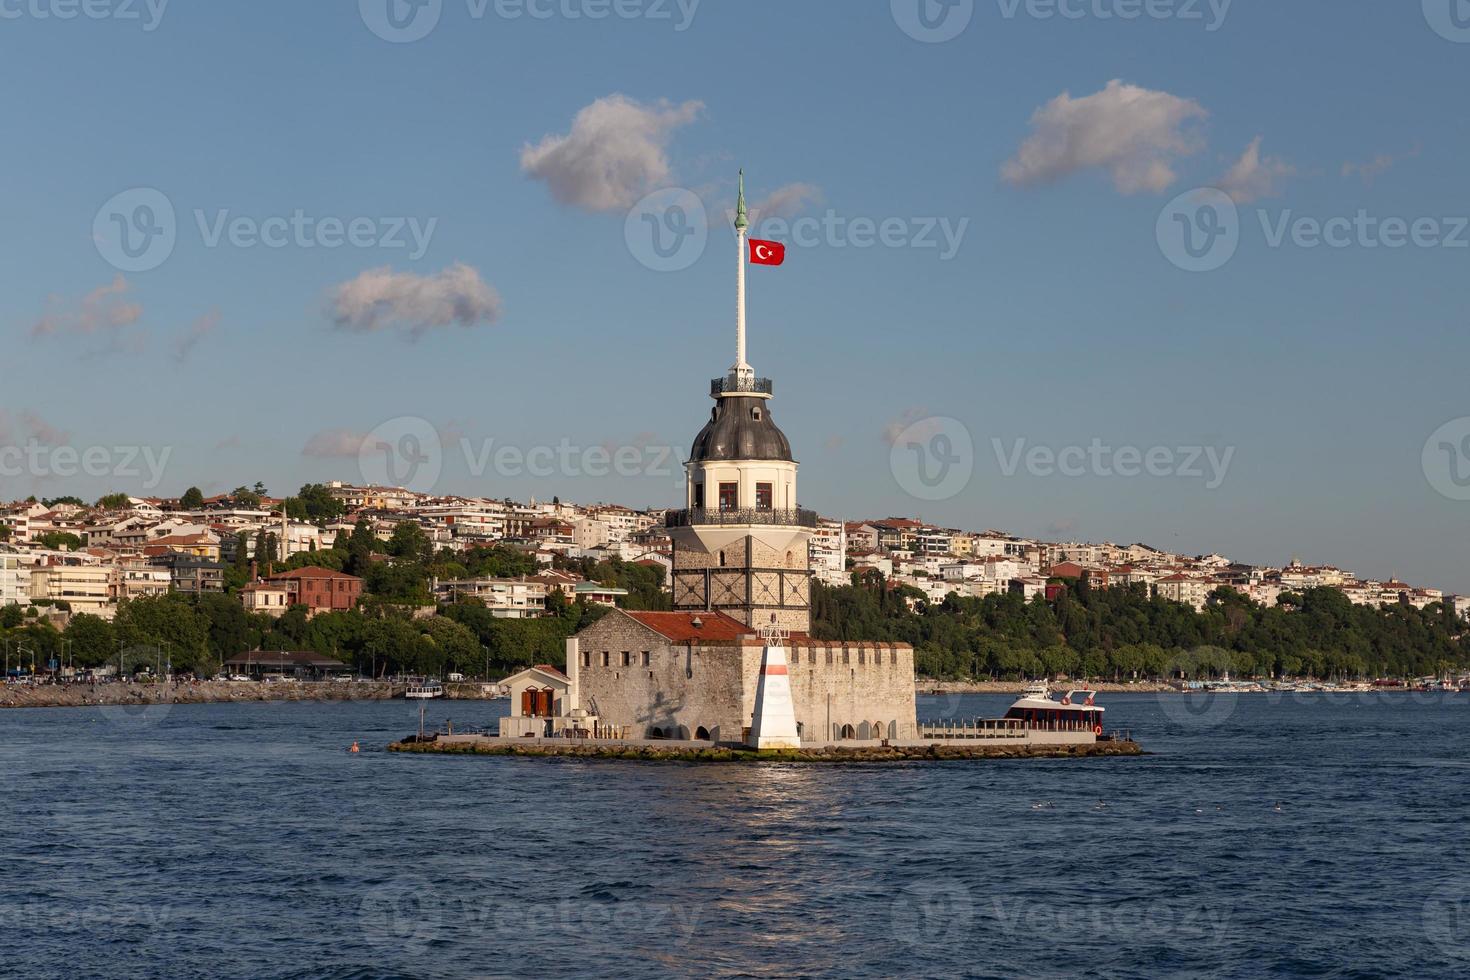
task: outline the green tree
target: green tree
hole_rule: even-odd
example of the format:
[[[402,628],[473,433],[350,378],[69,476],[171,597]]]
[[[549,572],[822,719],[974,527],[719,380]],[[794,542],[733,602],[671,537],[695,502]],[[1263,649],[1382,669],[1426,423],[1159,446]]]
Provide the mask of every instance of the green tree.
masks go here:
[[[100,497],[95,504],[97,508],[105,510],[115,510],[124,509],[130,506],[131,501],[128,495],[121,493],[114,493]]]
[[[53,550],[61,550],[76,551],[82,547],[82,540],[76,535],[69,532],[57,531],[50,531],[39,536],[38,541],[42,547]]]
[[[328,488],[321,484],[308,484],[303,486],[295,497],[288,498],[285,503],[288,515],[295,519],[317,522],[326,522],[340,518],[347,512],[343,502],[332,496]]]
[[[69,505],[83,508],[87,506],[83,500],[77,497],[69,495],[46,499],[42,501],[43,505],[49,508],[53,508],[63,505]]]
[[[72,617],[63,635],[69,644],[69,652],[77,666],[90,668],[102,666],[110,661],[117,652],[117,644],[112,624],[92,614],[80,613]]]
[[[180,506],[186,510],[198,510],[203,508],[204,504],[204,498],[201,490],[197,487],[190,486],[184,493],[180,499]]]

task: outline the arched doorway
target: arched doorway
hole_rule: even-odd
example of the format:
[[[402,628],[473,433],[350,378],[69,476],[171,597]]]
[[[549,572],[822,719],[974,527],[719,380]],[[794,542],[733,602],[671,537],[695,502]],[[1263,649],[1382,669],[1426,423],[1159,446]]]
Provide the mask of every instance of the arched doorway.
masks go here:
[[[858,734],[855,729],[851,724],[841,726],[839,733],[839,738],[844,740],[855,739]]]
[[[702,741],[710,741],[711,737],[709,732],[705,727],[701,726],[697,728],[694,739]]]

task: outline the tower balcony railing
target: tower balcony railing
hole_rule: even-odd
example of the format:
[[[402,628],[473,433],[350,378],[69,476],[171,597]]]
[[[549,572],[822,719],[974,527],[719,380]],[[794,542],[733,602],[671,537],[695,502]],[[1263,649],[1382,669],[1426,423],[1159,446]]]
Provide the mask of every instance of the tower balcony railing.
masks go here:
[[[770,378],[742,378],[726,376],[722,378],[716,378],[711,381],[711,396],[716,397],[726,394],[742,394],[773,395],[773,384]]]
[[[762,525],[813,528],[818,527],[819,517],[815,511],[800,509],[779,510],[763,509],[731,509],[723,510],[700,508],[683,510],[671,510],[666,513],[665,526],[669,528],[704,526]]]

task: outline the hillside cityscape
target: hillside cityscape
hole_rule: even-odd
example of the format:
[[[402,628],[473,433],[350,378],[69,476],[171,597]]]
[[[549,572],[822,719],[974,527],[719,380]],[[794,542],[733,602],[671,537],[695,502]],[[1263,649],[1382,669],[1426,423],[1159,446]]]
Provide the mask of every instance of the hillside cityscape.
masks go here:
[[[363,674],[459,672],[479,676],[562,659],[564,639],[611,609],[670,609],[671,544],[664,511],[561,501],[517,502],[333,482],[303,486],[294,497],[273,496],[260,484],[209,498],[193,487],[177,499],[112,494],[90,504],[76,498],[30,499],[0,508],[0,617],[9,675],[150,669],[158,663],[208,676],[257,651],[312,651],[335,658]],[[1464,636],[1470,598],[1400,581],[1364,581],[1346,569],[1294,562],[1279,568],[1243,564],[1223,555],[1185,556],[1138,544],[1040,541],[998,531],[945,528],[908,518],[845,520],[814,516],[809,556],[814,579],[812,634],[835,640],[911,642],[922,675],[960,678],[1082,675],[1095,678],[1327,676],[1356,679],[1447,674],[1467,663]]]

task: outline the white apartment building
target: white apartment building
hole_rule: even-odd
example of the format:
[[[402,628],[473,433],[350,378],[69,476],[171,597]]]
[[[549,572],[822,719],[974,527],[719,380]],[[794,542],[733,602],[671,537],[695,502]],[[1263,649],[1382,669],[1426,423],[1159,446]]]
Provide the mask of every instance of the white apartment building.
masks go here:
[[[846,567],[848,538],[845,524],[840,521],[821,519],[809,540],[810,566],[816,578],[825,585],[838,587],[850,583],[849,574]]]
[[[545,616],[548,584],[532,579],[511,579],[481,578],[477,579],[437,581],[434,585],[435,596],[442,602],[451,603],[463,598],[479,600],[496,618],[528,619]]]
[[[1155,584],[1157,594],[1161,597],[1192,606],[1199,612],[1206,607],[1209,596],[1220,584],[1212,579],[1181,574],[1176,574],[1159,579]]]
[[[117,579],[119,586],[118,597],[130,599],[145,597],[155,597],[168,594],[171,587],[171,574],[167,567],[158,566],[141,560],[125,560],[117,566]]]
[[[29,568],[24,564],[20,555],[9,553],[0,553],[0,606],[23,604],[28,604],[30,600],[30,577]]]
[[[30,573],[29,591],[31,600],[49,600],[68,603],[73,613],[90,613],[109,620],[114,616],[117,585],[115,568],[94,565],[50,565],[34,567]]]

